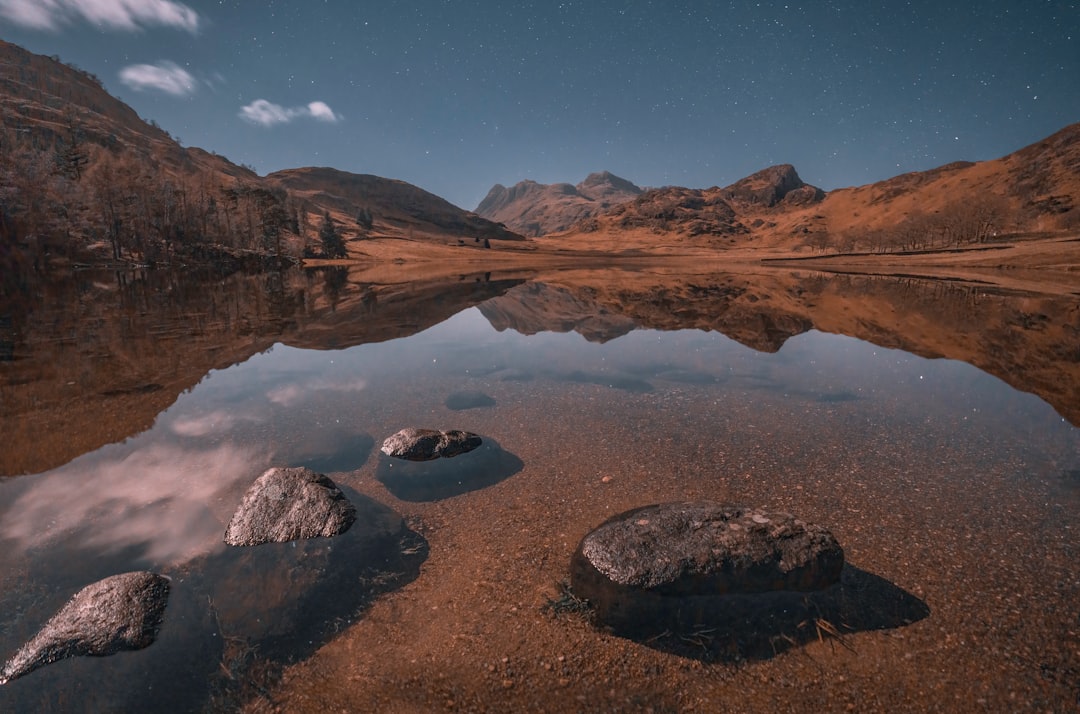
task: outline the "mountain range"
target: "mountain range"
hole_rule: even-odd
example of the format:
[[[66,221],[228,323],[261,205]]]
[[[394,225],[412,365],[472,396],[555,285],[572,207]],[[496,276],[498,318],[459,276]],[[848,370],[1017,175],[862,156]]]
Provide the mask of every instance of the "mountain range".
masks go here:
[[[1001,234],[1080,229],[1080,124],[1074,124],[1041,141],[994,161],[952,163],[929,171],[909,173],[870,185],[826,191],[803,182],[792,165],[771,166],[725,187],[643,189],[606,171],[591,174],[579,184],[522,182],[509,188],[496,184],[473,213],[402,181],[320,167],[295,168],[262,176],[219,155],[181,145],[152,121],[143,121],[131,108],[107,93],[96,76],[0,40],[0,235],[0,268],[12,276],[31,263],[63,261],[89,264],[192,263],[229,260],[324,258],[442,260],[500,254],[536,255],[575,251],[601,256],[626,251],[653,252],[754,250],[763,254],[904,252],[948,249],[991,241]]]
[[[568,183],[542,184],[529,180],[522,181],[509,188],[497,183],[475,210],[478,215],[504,224],[509,228],[527,236],[535,237],[566,230],[579,221],[597,214],[641,195],[644,190],[628,181],[605,171],[591,174],[576,186]]]

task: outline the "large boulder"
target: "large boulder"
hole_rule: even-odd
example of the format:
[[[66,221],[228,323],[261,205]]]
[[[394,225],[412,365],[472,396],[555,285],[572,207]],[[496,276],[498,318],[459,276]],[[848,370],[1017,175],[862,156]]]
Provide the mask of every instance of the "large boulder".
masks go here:
[[[246,492],[226,531],[224,539],[228,545],[245,546],[302,539],[337,536],[347,531],[356,519],[356,510],[332,480],[307,468],[270,468]]]
[[[44,627],[7,662],[0,673],[0,685],[32,672],[40,667],[66,658],[80,656],[107,656],[123,651],[144,649],[154,642],[162,623],[169,595],[170,585],[166,578],[150,572],[130,572],[103,579],[80,590],[46,623]]]
[[[414,428],[407,428],[399,431],[386,439],[381,448],[382,453],[390,457],[412,461],[427,461],[439,458],[448,458],[471,452],[482,444],[481,437],[473,433],[456,430],[448,431]]]
[[[788,514],[706,502],[679,502],[644,507],[615,516],[583,538],[570,565],[574,594],[591,602],[600,621],[617,626],[641,623],[641,619],[663,618],[673,613],[689,613],[700,607],[711,608],[719,597],[749,597],[751,605],[761,593],[822,590],[838,582],[844,563],[844,552],[829,531]],[[708,598],[688,607],[690,599]]]

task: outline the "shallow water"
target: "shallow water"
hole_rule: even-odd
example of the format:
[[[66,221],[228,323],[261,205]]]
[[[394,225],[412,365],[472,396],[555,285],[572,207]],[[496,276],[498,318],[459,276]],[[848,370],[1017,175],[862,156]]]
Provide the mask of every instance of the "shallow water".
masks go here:
[[[174,578],[174,594],[159,643],[141,652],[54,664],[0,688],[0,710],[226,707],[259,695],[258,678],[288,662],[313,657],[276,696],[279,703],[306,692],[302,673],[354,672],[323,643],[366,640],[383,684],[324,689],[322,703],[407,710],[470,700],[478,709],[557,709],[571,701],[587,709],[682,708],[728,687],[748,690],[747,707],[811,709],[844,700],[874,707],[1064,709],[1079,703],[1080,472],[1080,310],[1076,298],[988,293],[929,283],[774,273],[731,276],[598,272],[459,276],[441,283],[356,283],[346,274],[237,277],[192,283],[174,276],[100,277],[40,289],[44,301],[11,306],[0,372],[8,451],[0,490],[0,656],[8,657],[79,587],[117,572],[151,568]],[[849,625],[841,653],[827,652],[821,632],[783,639],[762,665],[736,642],[624,641],[541,612],[581,535],[615,513],[649,503],[688,498],[727,500],[788,511],[833,529],[853,566],[853,589],[870,578],[915,603],[918,616],[877,619],[873,628]],[[255,550],[242,564],[220,541],[242,493],[265,468],[304,464],[328,474],[379,520],[405,516],[405,531],[356,529],[349,538]],[[389,463],[377,450],[384,438],[406,426],[472,430],[487,440],[478,453],[424,467]],[[585,667],[545,689],[550,667],[509,691],[487,689],[486,678],[515,682],[552,648],[625,666],[617,688]],[[512,642],[457,608],[529,614]],[[412,692],[406,672],[416,659],[454,679],[456,689]],[[833,676],[828,700],[815,699],[798,654],[810,651]],[[456,637],[471,626],[476,671],[459,675]],[[426,633],[405,660],[388,654],[401,627]],[[700,682],[677,670],[688,659],[716,669]],[[439,608],[455,612],[435,625],[422,613]],[[504,650],[524,663],[507,675]],[[644,679],[635,666],[668,674]],[[896,637],[914,642],[906,659]]]

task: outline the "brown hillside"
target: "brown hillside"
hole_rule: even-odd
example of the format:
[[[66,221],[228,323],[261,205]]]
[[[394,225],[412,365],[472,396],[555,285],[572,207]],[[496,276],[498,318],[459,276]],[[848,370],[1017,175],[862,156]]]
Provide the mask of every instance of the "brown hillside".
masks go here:
[[[399,237],[448,245],[483,245],[486,239],[515,240],[518,236],[405,182],[320,169],[300,169],[267,179],[220,156],[197,148],[184,148],[153,122],[143,121],[130,107],[107,93],[97,78],[53,57],[39,56],[0,40],[0,197],[0,267],[5,275],[16,276],[35,266],[58,262],[99,264],[198,263],[259,259],[297,259],[302,255],[319,255],[326,249],[318,234],[324,214],[332,214],[345,239],[363,236]],[[357,222],[360,207],[372,212],[360,227]]]
[[[771,253],[899,252],[917,250],[940,250],[986,243],[1004,235],[1031,232],[1048,232],[1080,229],[1080,124],[1074,124],[1043,140],[999,159],[974,163],[958,161],[928,171],[908,173],[872,184],[826,192],[802,182],[791,165],[772,166],[721,189],[664,188],[577,224],[564,234],[544,240],[549,247],[588,249],[599,251],[701,248],[701,234],[726,235],[729,239],[708,243],[716,248],[766,250]]]
[[[1048,231],[1080,228],[1080,124],[1074,124],[1039,142],[1001,158],[982,162],[954,162],[929,171],[908,173],[874,184],[831,191],[819,205],[782,211],[771,216],[776,228],[763,232],[772,244],[798,245],[798,237],[807,233],[827,233],[830,239],[817,241],[837,249],[862,250],[942,247],[959,242],[949,232],[963,231],[963,224],[980,220],[976,213],[983,213],[985,235],[971,235],[971,242],[997,235],[1025,231]],[[968,231],[975,234],[980,228],[972,225]]]
[[[486,240],[522,240],[521,236],[498,224],[456,207],[443,199],[406,182],[369,175],[354,174],[326,167],[309,167],[279,171],[268,175],[265,181],[286,191],[312,213],[330,212],[341,224],[341,232],[347,236],[347,246],[351,251],[357,248],[356,241],[368,238],[403,238],[419,240],[432,239],[444,242],[459,239],[472,244],[479,244]],[[364,211],[370,227],[357,217]]]

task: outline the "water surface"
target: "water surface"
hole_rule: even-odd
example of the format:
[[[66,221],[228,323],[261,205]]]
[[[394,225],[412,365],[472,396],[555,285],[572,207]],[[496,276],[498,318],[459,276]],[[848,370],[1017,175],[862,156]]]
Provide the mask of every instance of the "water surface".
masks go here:
[[[895,708],[985,702],[990,709],[1059,709],[1077,702],[1077,545],[1080,455],[1080,313],[1074,296],[1011,294],[921,281],[766,272],[757,275],[614,271],[462,275],[447,280],[362,282],[340,270],[328,273],[216,277],[81,275],[7,307],[0,393],[8,442],[0,491],[0,653],[7,658],[79,587],[117,572],[146,568],[169,574],[177,585],[161,642],[142,652],[59,663],[0,688],[0,708],[72,707],[96,686],[97,704],[189,708],[264,698],[284,663],[311,658],[276,696],[297,703],[311,681],[353,682],[320,690],[323,705],[410,709],[470,696],[492,708],[586,702],[588,708],[678,707],[741,689],[749,711],[781,698],[797,710],[842,700]],[[615,513],[651,502],[704,497],[786,510],[833,529],[853,566],[920,604],[921,613],[867,629],[850,622],[841,648],[791,632],[764,662],[711,634],[690,645],[673,635],[645,643],[620,640],[546,612],[581,535]],[[405,516],[406,534],[389,545],[376,527],[344,539],[260,549],[240,563],[220,539],[245,489],[263,469],[304,464],[329,475],[379,523]],[[487,440],[478,454],[409,474],[379,455],[381,440],[404,426],[471,429]],[[406,686],[419,669],[443,673],[453,685]],[[561,674],[555,653],[594,663]],[[690,661],[714,668],[696,678],[681,664]],[[326,616],[299,623],[296,613],[314,608]],[[761,683],[772,677],[797,683],[790,690]],[[167,680],[196,684],[170,692]]]

